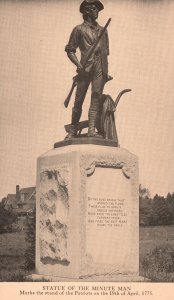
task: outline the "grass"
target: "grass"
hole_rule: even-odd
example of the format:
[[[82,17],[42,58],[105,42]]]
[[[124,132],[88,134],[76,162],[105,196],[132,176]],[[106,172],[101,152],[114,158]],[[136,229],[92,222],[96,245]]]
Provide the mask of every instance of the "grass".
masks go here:
[[[141,275],[150,279],[154,282],[174,282],[174,226],[158,226],[152,227],[140,228],[140,275]]]
[[[174,282],[174,226],[159,226],[157,227],[148,227],[140,228],[140,275],[146,277],[150,279],[154,282]],[[0,281],[25,281],[24,276],[27,272],[25,268],[25,252],[27,246],[25,240],[25,230],[17,233],[12,233],[0,234]]]
[[[141,227],[140,230],[140,257],[142,257],[153,250],[154,248],[162,246],[169,246],[169,245],[174,248],[174,226],[157,226],[153,227]]]
[[[26,249],[25,236],[25,231],[20,231],[22,232],[5,233],[0,235],[0,255],[7,254],[11,255],[13,251],[13,255],[23,255]]]
[[[26,232],[22,231],[21,232],[13,233],[8,233],[0,234],[0,281],[22,281],[23,277],[25,274],[24,266],[25,260],[24,256],[26,248],[25,237],[25,233]]]

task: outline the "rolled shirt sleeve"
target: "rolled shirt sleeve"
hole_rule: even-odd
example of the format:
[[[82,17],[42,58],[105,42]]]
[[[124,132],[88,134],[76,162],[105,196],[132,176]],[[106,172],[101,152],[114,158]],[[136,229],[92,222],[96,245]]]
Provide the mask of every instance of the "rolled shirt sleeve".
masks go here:
[[[73,30],[70,36],[70,38],[68,43],[65,48],[65,51],[68,52],[73,52],[75,53],[77,48],[79,47],[79,42],[80,34],[78,26],[76,26]]]

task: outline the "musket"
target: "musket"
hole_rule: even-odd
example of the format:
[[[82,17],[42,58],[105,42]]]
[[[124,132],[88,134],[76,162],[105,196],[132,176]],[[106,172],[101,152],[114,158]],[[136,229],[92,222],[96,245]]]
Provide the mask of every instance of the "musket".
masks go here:
[[[87,55],[84,63],[83,66],[82,72],[84,71],[85,73],[85,68],[87,63],[89,59],[93,53],[100,40],[105,32],[111,20],[111,18],[109,18],[106,24],[100,33],[98,37],[94,43],[89,50],[89,51]],[[68,95],[64,102],[64,106],[67,108],[69,104],[71,97],[75,87],[76,87],[77,84],[80,77],[80,74],[77,74],[77,75],[73,77],[73,81],[72,86]]]

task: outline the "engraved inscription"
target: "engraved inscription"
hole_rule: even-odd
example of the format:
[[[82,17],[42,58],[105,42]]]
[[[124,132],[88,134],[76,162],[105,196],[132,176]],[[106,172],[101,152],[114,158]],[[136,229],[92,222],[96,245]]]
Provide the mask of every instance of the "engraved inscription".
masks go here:
[[[125,203],[126,199],[103,198],[99,198],[89,197],[88,195],[87,214],[87,222],[90,224],[94,224],[94,226],[98,226],[113,227],[111,226],[118,227],[123,227],[126,223],[127,225],[127,213],[125,209]]]
[[[88,257],[92,257],[92,263],[100,264],[108,264],[112,265],[114,264],[121,269],[128,257],[128,249],[130,248],[131,224],[132,208],[131,185],[131,181],[124,176],[121,169],[107,168],[96,168],[94,173],[87,178],[86,214],[86,252]]]

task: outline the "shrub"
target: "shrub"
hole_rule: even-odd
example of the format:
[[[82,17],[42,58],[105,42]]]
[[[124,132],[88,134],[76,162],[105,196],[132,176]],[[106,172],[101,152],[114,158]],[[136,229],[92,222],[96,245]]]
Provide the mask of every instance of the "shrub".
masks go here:
[[[148,278],[155,282],[174,282],[174,248],[173,250],[171,246],[159,246],[161,247],[156,247],[150,252],[140,259],[140,274],[147,278]]]
[[[26,247],[25,257],[25,263],[24,268],[28,271],[33,270],[35,267],[35,246],[36,228],[36,212],[34,211],[33,213],[28,219],[26,233],[26,239],[25,237],[27,248]]]
[[[10,210],[6,210],[3,206],[1,202],[0,205],[0,233],[12,232],[10,231],[12,231],[12,227],[15,222],[17,221],[17,216]]]

